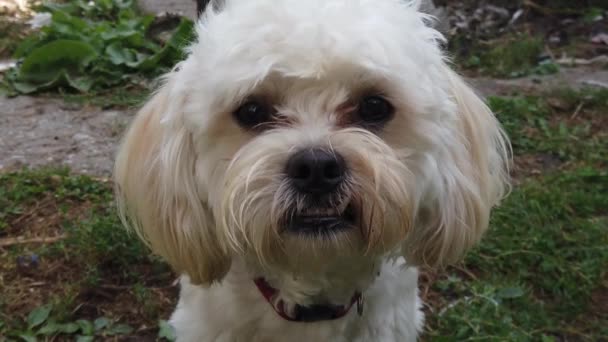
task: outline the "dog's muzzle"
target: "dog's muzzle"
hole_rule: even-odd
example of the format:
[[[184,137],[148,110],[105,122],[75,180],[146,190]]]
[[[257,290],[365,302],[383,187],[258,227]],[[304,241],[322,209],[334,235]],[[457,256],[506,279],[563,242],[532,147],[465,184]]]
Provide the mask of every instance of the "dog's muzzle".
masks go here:
[[[294,212],[287,218],[286,227],[288,231],[308,235],[322,235],[350,228],[355,225],[355,208],[346,201],[337,205],[332,201],[332,197],[338,197],[336,193],[345,180],[347,171],[346,163],[343,157],[336,152],[320,148],[309,148],[300,151],[291,156],[287,162],[286,171],[287,176],[294,189],[305,198],[306,208]]]

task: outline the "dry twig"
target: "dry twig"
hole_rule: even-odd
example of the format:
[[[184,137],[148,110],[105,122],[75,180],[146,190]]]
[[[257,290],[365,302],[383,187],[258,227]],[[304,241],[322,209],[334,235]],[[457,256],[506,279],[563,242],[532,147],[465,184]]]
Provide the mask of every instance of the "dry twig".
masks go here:
[[[60,235],[53,237],[43,237],[31,238],[27,239],[22,237],[13,237],[0,239],[0,247],[7,247],[15,245],[27,244],[34,243],[53,243],[65,239],[67,235]]]

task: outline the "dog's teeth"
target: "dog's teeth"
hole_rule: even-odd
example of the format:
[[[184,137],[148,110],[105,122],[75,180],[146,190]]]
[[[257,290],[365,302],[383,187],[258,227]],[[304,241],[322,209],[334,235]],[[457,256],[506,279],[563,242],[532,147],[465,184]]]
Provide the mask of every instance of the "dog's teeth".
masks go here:
[[[303,215],[308,216],[335,216],[339,214],[340,213],[336,210],[332,208],[316,208],[312,209],[309,209],[303,212]]]

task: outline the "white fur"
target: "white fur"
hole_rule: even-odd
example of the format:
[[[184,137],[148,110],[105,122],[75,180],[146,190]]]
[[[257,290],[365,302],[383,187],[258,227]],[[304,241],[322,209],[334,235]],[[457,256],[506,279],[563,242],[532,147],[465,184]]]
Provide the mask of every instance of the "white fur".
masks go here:
[[[507,188],[508,142],[490,110],[448,65],[440,49],[441,35],[427,25],[429,18],[418,11],[419,1],[385,0],[226,0],[217,11],[208,10],[197,26],[198,41],[191,45],[188,58],[167,75],[165,84],[137,115],[118,154],[115,175],[122,217],[154,251],[165,258],[183,278],[179,305],[171,320],[181,341],[414,341],[423,322],[417,292],[415,265],[441,266],[455,261],[480,239],[487,227],[491,208],[498,203]],[[284,233],[281,219],[303,206],[301,196],[294,192],[284,174],[286,162],[294,152],[314,145],[342,155],[350,169],[335,207],[356,202],[361,227],[322,238]],[[324,302],[347,304],[355,292],[361,292],[366,304],[361,318],[353,309],[342,319],[313,323],[291,323],[278,316],[252,283],[260,275],[279,291],[278,299],[285,301],[287,308]],[[348,124],[350,104],[369,92],[379,92],[395,106],[395,116],[376,132]],[[264,97],[281,115],[286,123],[260,133],[242,129],[231,114],[250,96]]]
[[[354,307],[344,318],[335,321],[312,323],[290,322],[280,319],[251,283],[251,275],[241,263],[236,263],[221,285],[215,285],[206,290],[190,284],[187,276],[182,279],[182,288],[178,305],[171,319],[171,323],[179,333],[179,339],[183,341],[251,342],[308,341],[356,342],[373,341],[414,341],[423,324],[423,316],[416,286],[418,273],[415,268],[406,268],[402,259],[396,262],[388,262],[383,265],[381,275],[366,292],[363,314],[359,317]]]

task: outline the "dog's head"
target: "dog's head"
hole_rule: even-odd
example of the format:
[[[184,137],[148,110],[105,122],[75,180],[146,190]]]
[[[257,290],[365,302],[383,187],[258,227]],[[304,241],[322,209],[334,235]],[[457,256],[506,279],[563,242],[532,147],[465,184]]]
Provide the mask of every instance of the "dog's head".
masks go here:
[[[227,0],[207,11],[197,26],[198,41],[191,45],[188,58],[166,77],[166,82],[136,117],[124,141],[117,160],[116,173],[121,208],[138,234],[179,271],[188,274],[194,283],[207,284],[224,276],[234,255],[243,256],[261,266],[309,270],[336,258],[374,258],[399,251],[410,264],[444,265],[457,259],[480,238],[488,224],[490,210],[505,193],[508,143],[491,111],[449,67],[440,48],[442,36],[428,25],[428,17],[417,10],[418,3],[399,0]]]

